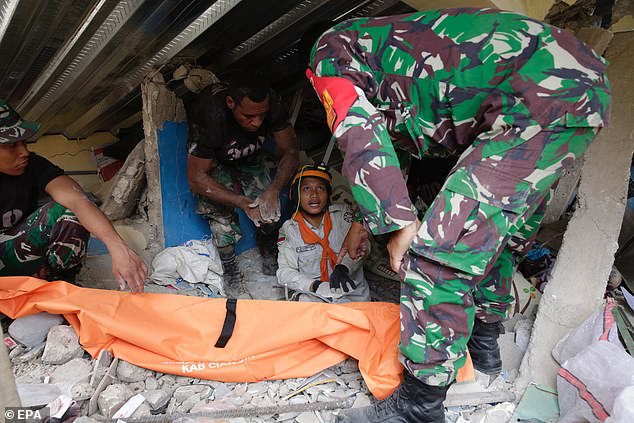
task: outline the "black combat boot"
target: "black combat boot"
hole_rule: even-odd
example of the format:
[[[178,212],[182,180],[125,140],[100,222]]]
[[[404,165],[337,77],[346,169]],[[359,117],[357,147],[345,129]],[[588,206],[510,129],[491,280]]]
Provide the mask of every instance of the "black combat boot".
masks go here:
[[[278,265],[277,258],[278,254],[277,241],[277,234],[273,234],[271,235],[262,235],[259,237],[260,249],[263,260],[262,267],[262,274],[270,276],[275,276],[278,269]]]
[[[483,373],[490,375],[495,375],[500,373],[502,368],[502,363],[500,355],[500,350],[497,341],[500,333],[504,333],[504,328],[501,322],[491,323],[485,323],[476,318],[471,337],[467,344],[473,363],[475,369]]]
[[[224,274],[223,277],[223,287],[227,298],[242,299],[251,297],[244,281],[240,270],[238,264],[235,252],[234,246],[232,245],[227,247],[218,248],[219,255],[221,260]]]
[[[403,382],[391,396],[368,407],[355,408],[342,411],[337,418],[336,423],[445,423],[445,419],[443,402],[446,397],[448,386],[440,387],[427,385],[417,379],[406,371]]]

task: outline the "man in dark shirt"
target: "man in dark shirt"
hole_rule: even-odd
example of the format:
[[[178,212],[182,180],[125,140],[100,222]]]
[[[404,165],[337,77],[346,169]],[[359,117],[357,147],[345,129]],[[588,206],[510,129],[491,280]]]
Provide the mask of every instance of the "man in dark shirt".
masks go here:
[[[127,246],[104,215],[87,197],[79,185],[59,168],[44,158],[28,152],[26,140],[35,134],[40,125],[33,122],[24,121],[4,100],[0,100],[0,276],[34,276],[48,280],[73,280],[80,267],[90,232],[105,243],[112,257],[112,271],[123,290],[127,284],[133,292],[142,292],[147,274],[147,267],[139,257]],[[53,200],[38,209],[37,205],[39,196],[45,191]]]
[[[276,270],[276,237],[280,224],[280,192],[295,170],[298,158],[298,149],[294,130],[288,121],[288,115],[279,97],[260,76],[252,73],[237,73],[231,80],[228,86],[214,85],[206,88],[187,106],[189,152],[187,166],[187,173],[190,186],[199,196],[197,212],[205,217],[209,222],[214,243],[219,251],[225,273],[225,289],[229,298],[248,293],[237,266],[235,255],[235,244],[242,235],[235,210],[242,209],[255,225],[264,251],[263,273],[274,275]],[[263,144],[272,136],[275,143],[273,154],[278,160],[275,176],[272,180],[264,163]]]

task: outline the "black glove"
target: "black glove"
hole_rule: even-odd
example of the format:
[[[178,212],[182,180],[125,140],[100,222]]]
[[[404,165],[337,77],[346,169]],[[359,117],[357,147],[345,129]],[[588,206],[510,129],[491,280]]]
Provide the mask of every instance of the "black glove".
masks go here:
[[[356,285],[354,281],[350,278],[349,269],[344,265],[340,264],[335,266],[331,274],[330,273],[329,281],[331,293],[341,293],[341,288],[346,293],[352,290],[356,289]],[[351,289],[347,286],[349,285]]]

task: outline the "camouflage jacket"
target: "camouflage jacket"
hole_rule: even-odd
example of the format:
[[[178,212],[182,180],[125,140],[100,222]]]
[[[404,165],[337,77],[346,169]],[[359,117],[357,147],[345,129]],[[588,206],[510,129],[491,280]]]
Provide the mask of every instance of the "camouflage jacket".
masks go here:
[[[375,235],[398,230],[415,220],[415,210],[409,198],[394,148],[404,149],[415,157],[459,155],[475,142],[485,142],[484,157],[499,155],[529,139],[544,129],[556,125],[598,127],[607,124],[609,109],[609,90],[604,74],[607,62],[568,32],[522,15],[491,9],[449,9],[389,17],[353,19],[340,23],[322,35],[313,48],[308,76],[326,109],[329,124],[345,156],[343,172],[364,215],[366,225]],[[472,196],[470,187],[464,187],[462,195]]]

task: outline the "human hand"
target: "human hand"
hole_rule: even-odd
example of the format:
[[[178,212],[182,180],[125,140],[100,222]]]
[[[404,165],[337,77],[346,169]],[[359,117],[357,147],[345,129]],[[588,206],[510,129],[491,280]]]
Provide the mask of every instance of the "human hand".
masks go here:
[[[339,264],[334,267],[334,268],[329,278],[330,288],[331,293],[335,294],[335,293],[339,294],[343,291],[347,293],[355,289],[356,289],[356,285],[352,278],[350,277],[349,270],[345,265]]]
[[[121,290],[125,289],[126,282],[132,292],[136,293],[143,292],[145,282],[148,272],[148,268],[138,255],[124,244],[120,244],[118,248],[109,249],[111,254],[112,264],[112,271],[120,286]]]
[[[417,233],[421,223],[417,218],[415,221],[397,231],[393,232],[388,243],[387,248],[390,258],[390,263],[392,270],[398,273],[404,256]]]
[[[356,260],[366,255],[367,253],[367,247],[368,233],[360,222],[353,222],[353,223],[344,240],[337,260],[337,264],[341,264],[342,260],[347,253],[352,260]]]
[[[248,204],[244,207],[242,209],[250,220],[253,222],[256,227],[260,227],[264,223],[265,223],[261,215],[260,208],[258,207],[251,207],[252,201],[248,198]]]
[[[253,202],[249,204],[249,208],[259,208],[259,209],[263,222],[268,223],[277,222],[281,216],[280,199],[280,195],[279,191],[269,189],[264,192]]]

